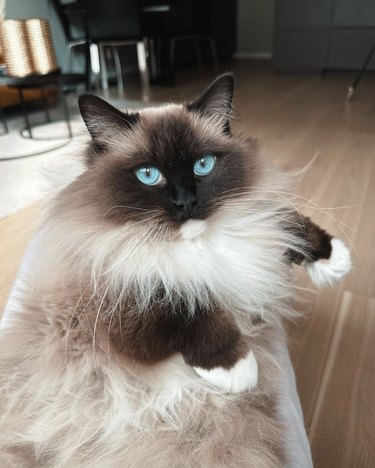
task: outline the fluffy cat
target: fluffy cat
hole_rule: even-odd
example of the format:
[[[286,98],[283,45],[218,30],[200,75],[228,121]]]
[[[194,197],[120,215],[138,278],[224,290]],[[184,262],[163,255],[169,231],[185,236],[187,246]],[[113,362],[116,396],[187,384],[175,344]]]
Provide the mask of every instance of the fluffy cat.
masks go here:
[[[293,315],[290,301],[292,296],[291,263],[305,263],[316,283],[331,282],[350,270],[350,256],[344,245],[309,220],[296,213],[285,195],[290,182],[261,155],[254,140],[232,134],[230,127],[234,77],[227,73],[215,80],[200,98],[186,105],[168,105],[125,114],[95,96],[86,95],[79,98],[80,110],[92,139],[86,154],[87,170],[56,197],[34,241],[32,258],[19,283],[11,310],[1,328],[0,383],[0,454],[1,466],[33,467],[279,467],[289,463],[284,425],[276,407],[283,372],[277,349],[284,338],[280,319]]]

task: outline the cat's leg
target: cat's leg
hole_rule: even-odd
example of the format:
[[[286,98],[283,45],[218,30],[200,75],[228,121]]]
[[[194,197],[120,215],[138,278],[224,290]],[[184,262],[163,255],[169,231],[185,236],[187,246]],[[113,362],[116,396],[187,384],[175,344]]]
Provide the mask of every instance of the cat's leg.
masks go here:
[[[111,339],[118,349],[130,357],[145,364],[152,364],[166,358],[179,351],[188,365],[194,368],[198,375],[220,389],[229,392],[238,393],[250,390],[256,386],[258,377],[258,368],[255,356],[251,350],[248,341],[242,336],[240,331],[230,316],[219,308],[214,307],[210,310],[197,310],[193,316],[189,316],[188,312],[181,306],[178,313],[160,309],[160,305],[156,305],[146,314],[133,315],[128,319],[125,313],[118,325],[112,323],[110,331]]]
[[[190,324],[180,346],[180,350],[186,362],[194,368],[197,374],[215,386],[227,392],[238,393],[250,390],[257,385],[258,377],[258,367],[255,355],[231,318],[222,311],[218,310],[213,310],[209,312],[202,312]]]
[[[316,287],[326,284],[333,284],[339,280],[350,271],[352,265],[350,251],[340,239],[334,238],[324,230],[310,220],[310,218],[301,216],[296,224],[298,227],[297,235],[301,237],[305,244],[305,252],[299,252],[293,251],[287,252],[292,262],[304,265]]]

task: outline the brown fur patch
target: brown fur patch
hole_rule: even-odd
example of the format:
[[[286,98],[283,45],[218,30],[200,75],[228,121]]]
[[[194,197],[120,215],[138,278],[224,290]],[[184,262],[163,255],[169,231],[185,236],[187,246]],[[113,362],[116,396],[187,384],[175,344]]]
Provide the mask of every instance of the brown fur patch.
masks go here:
[[[154,363],[167,358],[176,352],[180,352],[188,365],[209,369],[219,366],[229,369],[241,358],[247,354],[249,346],[242,337],[239,330],[229,315],[221,308],[213,303],[209,311],[198,308],[193,316],[189,316],[188,308],[182,300],[171,311],[171,306],[164,300],[162,293],[150,306],[147,314],[132,313],[136,307],[135,301],[124,302],[111,317],[109,327],[109,334],[117,349],[136,360],[145,363]]]
[[[305,244],[305,254],[294,251],[289,251],[288,256],[291,261],[297,264],[301,264],[304,260],[308,262],[313,262],[322,259],[329,259],[332,249],[331,242],[332,236],[313,222],[308,217],[295,215],[294,220],[295,222],[292,228],[288,228],[300,237]]]
[[[17,468],[35,467],[48,468],[57,465],[65,454],[60,452],[63,443],[66,450],[74,446],[82,435],[82,429],[94,424],[93,431],[106,430],[98,425],[104,416],[107,403],[107,393],[114,382],[108,379],[113,371],[122,373],[128,365],[108,344],[108,328],[99,324],[96,339],[96,364],[89,376],[82,365],[93,360],[92,345],[87,338],[92,333],[97,304],[89,295],[85,298],[72,295],[72,289],[58,291],[41,299],[23,302],[23,306],[29,313],[18,315],[12,329],[2,337],[3,349],[0,357],[1,371],[0,383],[3,390],[9,386],[11,373],[18,373],[15,391],[34,378],[43,389],[51,411],[60,398],[64,398],[60,411],[68,412],[61,434],[58,427],[44,429],[51,432],[52,439],[39,448],[37,456],[33,444],[23,442],[22,435],[27,428],[24,417],[28,414],[28,425],[37,423],[42,413],[39,409],[30,420],[32,399],[21,401],[0,425],[7,438],[0,440],[0,460],[15,461]],[[141,432],[129,425],[122,435],[122,443],[111,453],[111,442],[101,442],[95,437],[74,449],[65,466],[83,467],[96,466],[138,468],[142,466],[181,468],[211,467],[252,468],[282,468],[287,462],[285,449],[286,431],[276,409],[280,379],[276,346],[280,338],[280,329],[261,325],[251,345],[259,364],[259,380],[256,390],[242,395],[211,394],[197,391],[181,400],[175,410],[179,424],[175,426],[161,418],[155,421],[152,412],[144,417],[151,429]],[[95,391],[80,401],[79,407],[85,417],[80,417],[80,426],[69,422],[70,410],[78,395],[70,391],[65,377],[68,370],[74,369],[78,385],[92,386]],[[6,390],[1,401],[3,415],[8,403]],[[137,369],[138,376],[147,375],[147,367]],[[86,307],[75,310],[79,298]],[[91,323],[91,333],[88,330],[86,319]],[[72,347],[77,346],[76,352],[71,353]],[[103,415],[99,418],[93,409]],[[13,442],[7,447],[7,439]],[[27,366],[23,363],[28,355]],[[6,356],[8,366],[4,367]],[[47,418],[43,424],[50,424]],[[73,322],[71,313],[75,313]]]

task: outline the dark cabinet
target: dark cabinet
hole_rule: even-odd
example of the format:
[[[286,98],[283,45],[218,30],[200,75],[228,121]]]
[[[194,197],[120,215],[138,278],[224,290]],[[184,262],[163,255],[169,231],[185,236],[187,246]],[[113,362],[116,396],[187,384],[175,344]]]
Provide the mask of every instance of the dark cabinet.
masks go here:
[[[375,27],[375,0],[335,0],[333,16],[333,26],[340,28],[350,28],[357,27],[361,28],[366,27]]]
[[[341,70],[358,69],[371,48],[375,43],[375,0],[277,0],[276,5],[274,47],[274,62],[277,70]],[[375,58],[368,66],[375,69]]]
[[[317,30],[300,29],[296,30],[286,30],[279,34],[275,44],[274,55],[276,68],[282,70],[286,70],[323,69],[325,63],[329,40],[329,33],[325,30]]]
[[[327,62],[328,64],[327,69],[336,69],[340,70],[351,69],[359,69],[362,65],[370,49],[375,43],[375,29],[366,29],[347,28],[343,29],[339,29],[332,32],[328,57]],[[369,69],[375,69],[375,58],[374,56],[369,64]]]
[[[281,0],[276,2],[277,20],[279,28],[314,28],[329,27],[331,20],[332,4],[333,0],[312,0],[308,1],[302,0]]]

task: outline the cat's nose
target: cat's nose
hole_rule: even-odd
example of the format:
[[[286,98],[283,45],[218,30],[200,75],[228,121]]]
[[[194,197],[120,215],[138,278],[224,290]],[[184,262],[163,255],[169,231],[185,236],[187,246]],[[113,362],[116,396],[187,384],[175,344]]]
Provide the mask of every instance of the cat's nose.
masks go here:
[[[177,207],[183,211],[190,212],[196,204],[197,203],[197,199],[195,195],[192,195],[192,196],[181,199],[174,201],[174,203]]]
[[[172,201],[175,206],[181,211],[189,213],[197,203],[197,198],[195,193],[191,191],[178,191],[178,192],[173,195],[175,196],[172,196]]]

